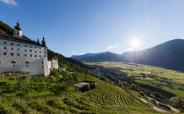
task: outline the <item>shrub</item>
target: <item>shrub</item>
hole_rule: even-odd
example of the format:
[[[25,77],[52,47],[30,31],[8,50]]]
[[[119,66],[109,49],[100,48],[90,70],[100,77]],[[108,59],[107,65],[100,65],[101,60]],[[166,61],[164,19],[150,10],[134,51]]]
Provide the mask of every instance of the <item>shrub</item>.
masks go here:
[[[22,76],[18,79],[21,80],[27,80],[28,78],[28,76]]]
[[[176,107],[174,108],[178,108],[183,111],[184,111],[184,97],[174,97],[170,98],[169,102],[171,106]]]
[[[26,103],[22,101],[16,100],[18,101],[14,102],[14,104],[12,106],[17,110],[24,114],[26,114],[30,112],[30,110]]]
[[[85,86],[81,88],[80,91],[83,92],[90,90],[90,86],[88,85],[83,85]]]
[[[7,84],[1,87],[2,94],[3,93],[12,93],[16,91],[15,86],[14,84],[7,83]]]
[[[7,114],[7,112],[2,108],[0,108],[0,114]]]
[[[94,89],[96,87],[95,84],[96,83],[90,83],[90,89]]]
[[[55,93],[55,94],[60,95],[61,92],[66,90],[68,86],[65,85],[67,84],[61,83],[57,84],[56,82],[55,86],[52,86],[54,87],[49,90]]]
[[[140,91],[140,95],[143,96],[145,96],[144,92]]]
[[[27,93],[21,92],[17,92],[16,95],[19,96],[23,96]]]
[[[130,87],[131,87],[132,90],[138,90],[136,84],[132,83]]]
[[[10,80],[16,80],[16,78],[15,77],[11,77],[11,78],[8,79]]]
[[[29,106],[34,109],[38,111],[43,112],[47,114],[53,114],[54,113],[52,109],[39,100],[40,101],[33,101],[28,103]]]
[[[54,100],[51,100],[47,101],[47,103],[48,105],[53,107],[57,105],[56,104]]]
[[[158,93],[156,92],[152,94],[155,96],[153,97],[157,98],[162,99],[162,96]]]

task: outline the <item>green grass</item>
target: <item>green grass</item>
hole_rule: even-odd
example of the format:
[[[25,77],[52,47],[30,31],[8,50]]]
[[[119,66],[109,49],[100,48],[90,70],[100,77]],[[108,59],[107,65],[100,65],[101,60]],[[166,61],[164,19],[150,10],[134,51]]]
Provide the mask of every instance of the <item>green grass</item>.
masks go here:
[[[162,89],[175,94],[177,96],[184,96],[184,88],[182,85],[184,85],[184,73],[171,70],[168,70],[163,68],[151,66],[146,65],[134,64],[130,64],[119,62],[89,62],[88,65],[92,65],[103,66],[105,68],[115,68],[122,72],[128,73],[126,74],[131,77],[132,76],[138,76],[135,81],[138,83],[140,83],[152,86],[156,86]],[[151,74],[155,76],[160,78],[161,77],[169,79],[171,79],[173,83],[180,84],[180,86],[178,85],[174,85],[170,87],[166,84],[157,80],[150,78],[142,78],[141,73],[147,74]],[[181,89],[182,87],[183,89]]]
[[[9,114],[49,114],[47,113],[54,114],[85,114],[152,114],[157,113],[148,106],[131,96],[127,92],[121,88],[100,80],[88,74],[84,73],[79,73],[81,72],[76,73],[74,77],[70,75],[65,73],[59,72],[59,75],[63,75],[58,77],[58,74],[49,78],[44,77],[18,78],[20,79],[11,80],[7,77],[1,77],[0,82],[7,82],[13,86],[9,86],[15,89],[14,91],[7,91],[7,93],[1,93],[0,98],[0,108],[4,111]],[[87,92],[81,93],[74,89],[73,84],[82,80],[91,80],[95,82],[96,88],[91,90]],[[22,88],[15,88],[13,87],[19,83]],[[0,89],[4,89],[4,87],[0,85]],[[55,88],[59,89],[55,92]],[[58,86],[58,84],[61,85],[63,86]],[[27,92],[24,91],[26,88]],[[75,76],[77,76],[77,80],[76,78]]]

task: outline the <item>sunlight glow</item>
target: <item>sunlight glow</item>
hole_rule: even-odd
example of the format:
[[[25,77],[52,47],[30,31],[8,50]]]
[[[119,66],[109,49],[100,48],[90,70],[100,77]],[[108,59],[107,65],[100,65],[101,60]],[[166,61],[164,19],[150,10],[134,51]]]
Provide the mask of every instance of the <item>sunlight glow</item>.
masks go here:
[[[130,40],[130,44],[128,45],[130,45],[128,51],[132,51],[137,50],[141,47],[141,39],[139,38],[135,37]]]

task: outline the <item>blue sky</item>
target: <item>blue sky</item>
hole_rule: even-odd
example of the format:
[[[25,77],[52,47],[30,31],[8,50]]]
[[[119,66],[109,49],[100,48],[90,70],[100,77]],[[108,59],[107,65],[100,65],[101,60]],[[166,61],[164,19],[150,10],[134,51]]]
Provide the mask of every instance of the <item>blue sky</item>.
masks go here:
[[[130,43],[132,39],[139,39],[139,46],[135,49],[143,49],[154,46],[163,42],[173,39],[180,38],[184,38],[184,0],[0,0],[0,19],[7,23],[13,27],[18,20],[21,23],[24,34],[33,39],[42,38],[40,37],[45,36],[47,42],[47,46],[51,49],[62,54],[68,56],[86,53],[90,53],[106,51],[111,51],[117,53],[122,53],[130,49],[132,45]]]

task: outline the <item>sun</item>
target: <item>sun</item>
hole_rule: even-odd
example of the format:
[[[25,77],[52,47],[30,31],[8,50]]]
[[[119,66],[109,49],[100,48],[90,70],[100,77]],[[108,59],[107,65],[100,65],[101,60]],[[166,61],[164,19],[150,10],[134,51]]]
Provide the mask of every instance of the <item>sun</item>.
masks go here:
[[[130,50],[135,50],[139,49],[141,45],[141,41],[140,38],[132,38],[130,41],[130,47],[129,45]]]

